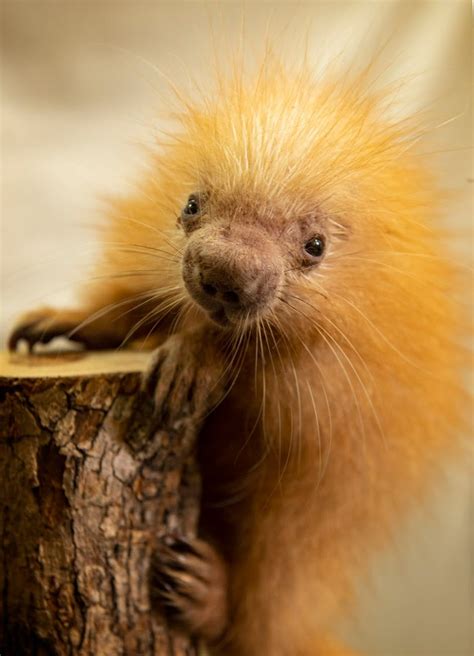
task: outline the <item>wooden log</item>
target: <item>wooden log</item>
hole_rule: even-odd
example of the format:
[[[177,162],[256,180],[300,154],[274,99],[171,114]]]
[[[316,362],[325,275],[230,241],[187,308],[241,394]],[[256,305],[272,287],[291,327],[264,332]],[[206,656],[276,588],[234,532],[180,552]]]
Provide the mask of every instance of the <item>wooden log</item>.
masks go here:
[[[0,650],[2,656],[40,655],[45,656],[185,656],[197,655],[197,650],[186,637],[170,633],[151,602],[148,581],[149,560],[158,536],[170,531],[195,532],[198,511],[199,483],[191,452],[192,427],[181,425],[178,430],[155,431],[150,440],[152,403],[140,396],[139,381],[148,356],[132,352],[87,354],[78,353],[23,356],[17,354],[0,356]]]

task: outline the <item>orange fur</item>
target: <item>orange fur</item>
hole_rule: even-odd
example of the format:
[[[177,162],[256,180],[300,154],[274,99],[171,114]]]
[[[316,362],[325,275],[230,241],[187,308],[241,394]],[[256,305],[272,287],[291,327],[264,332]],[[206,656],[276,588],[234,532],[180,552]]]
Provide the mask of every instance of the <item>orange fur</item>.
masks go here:
[[[293,73],[269,58],[253,78],[240,73],[219,78],[215,94],[191,103],[187,98],[176,115],[181,127],[152,155],[150,167],[131,198],[113,201],[104,233],[104,252],[98,275],[105,277],[84,294],[84,317],[119,300],[129,309],[142,301],[145,305],[125,315],[123,304],[104,315],[109,323],[124,323],[122,339],[139,319],[143,321],[133,335],[142,337],[162,331],[162,316],[167,313],[166,333],[205,326],[208,319],[187,297],[181,279],[181,254],[187,239],[175,221],[189,193],[204,190],[210,196],[209,222],[247,218],[271,227],[275,236],[316,211],[326,218],[330,236],[327,255],[316,272],[287,271],[282,300],[241,336],[232,336],[237,355],[231,365],[236,380],[230,392],[206,422],[201,436],[199,453],[204,479],[202,530],[220,546],[231,565],[231,626],[222,644],[212,652],[229,656],[313,656],[340,653],[322,638],[335,610],[349,599],[355,576],[363,570],[368,552],[385,541],[401,513],[419,494],[434,465],[454,446],[462,422],[464,399],[460,385],[463,321],[457,300],[458,268],[443,239],[439,221],[443,199],[413,144],[419,133],[414,121],[388,119],[390,93],[371,91],[368,74],[315,79],[307,67]],[[145,302],[144,291],[154,296],[151,303]],[[146,319],[144,309],[156,312]]]

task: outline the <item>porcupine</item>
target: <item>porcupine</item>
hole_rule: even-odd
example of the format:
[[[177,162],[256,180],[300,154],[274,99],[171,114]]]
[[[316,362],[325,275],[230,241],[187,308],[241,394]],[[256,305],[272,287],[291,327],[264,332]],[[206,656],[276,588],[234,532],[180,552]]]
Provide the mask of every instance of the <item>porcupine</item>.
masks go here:
[[[364,569],[368,553],[386,540],[401,515],[423,487],[435,463],[451,448],[463,417],[460,373],[463,320],[455,299],[458,268],[439,228],[444,198],[415,145],[420,128],[415,119],[390,117],[390,89],[372,90],[369,73],[317,76],[305,65],[295,71],[268,57],[253,76],[244,74],[238,65],[232,75],[219,77],[214,93],[192,101],[182,93],[177,130],[151,154],[150,164],[130,195],[111,201],[94,283],[85,285],[78,309],[59,311],[43,307],[25,316],[10,336],[11,349],[23,338],[31,345],[66,333],[89,348],[114,348],[133,337],[155,337],[158,344],[149,375],[158,379],[155,395],[157,411],[177,419],[185,399],[193,404],[196,421],[202,423],[197,448],[203,484],[199,537],[169,536],[163,542],[154,582],[171,621],[205,641],[211,653],[232,656],[313,656],[348,652],[325,636],[334,611],[351,597],[355,577]]]

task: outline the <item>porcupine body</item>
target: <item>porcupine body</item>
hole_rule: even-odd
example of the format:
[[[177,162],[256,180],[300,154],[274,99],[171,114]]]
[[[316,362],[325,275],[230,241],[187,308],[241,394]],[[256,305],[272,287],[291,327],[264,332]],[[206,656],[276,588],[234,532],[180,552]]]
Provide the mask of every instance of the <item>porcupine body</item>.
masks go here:
[[[91,348],[115,347],[133,337],[157,337],[160,375],[173,381],[173,390],[157,391],[157,403],[166,399],[168,415],[177,416],[185,395],[193,399],[203,423],[197,448],[204,483],[199,541],[195,542],[166,545],[167,577],[174,571],[178,585],[164,600],[179,624],[207,641],[212,654],[231,656],[314,656],[346,652],[324,638],[335,610],[350,599],[355,577],[364,569],[368,554],[386,540],[404,511],[412,505],[439,461],[449,453],[460,430],[464,401],[459,382],[463,352],[459,345],[464,328],[456,297],[459,270],[440,226],[444,200],[415,145],[420,129],[415,120],[389,117],[390,92],[372,90],[368,74],[316,77],[306,66],[294,72],[269,57],[252,78],[240,72],[219,79],[214,93],[195,102],[182,98],[178,129],[151,157],[150,165],[131,196],[112,201],[103,236],[103,255],[97,266],[97,283],[84,287],[80,308],[58,313],[43,309],[29,315],[12,335],[12,346],[22,337],[32,343],[68,332]],[[210,388],[218,393],[211,412],[205,402]],[[174,549],[187,564],[175,571]]]

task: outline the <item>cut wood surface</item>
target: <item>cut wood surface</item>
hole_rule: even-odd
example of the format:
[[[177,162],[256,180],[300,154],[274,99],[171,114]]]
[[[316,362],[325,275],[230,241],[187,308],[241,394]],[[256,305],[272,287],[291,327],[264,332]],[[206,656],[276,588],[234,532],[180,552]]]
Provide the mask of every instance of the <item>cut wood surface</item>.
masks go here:
[[[148,577],[149,562],[156,541],[163,534],[176,531],[191,535],[195,530],[198,510],[199,482],[192,456],[192,427],[160,430],[152,424],[152,401],[140,395],[140,373],[146,365],[147,354],[129,352],[89,354],[78,352],[65,354],[37,355],[1,354],[0,367],[0,656],[42,655],[119,656],[196,656],[197,650],[185,637],[170,633],[150,600]]]

